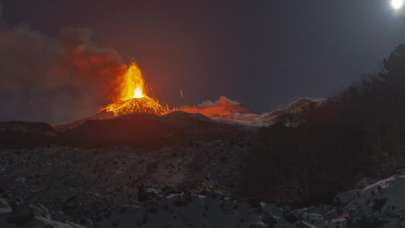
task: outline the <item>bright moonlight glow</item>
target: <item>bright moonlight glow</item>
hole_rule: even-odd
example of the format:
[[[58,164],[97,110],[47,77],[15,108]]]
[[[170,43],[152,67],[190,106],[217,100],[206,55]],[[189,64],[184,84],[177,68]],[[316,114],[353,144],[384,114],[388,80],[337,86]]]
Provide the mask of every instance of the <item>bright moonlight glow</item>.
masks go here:
[[[404,0],[391,0],[391,5],[393,9],[398,10],[402,8],[404,4]]]

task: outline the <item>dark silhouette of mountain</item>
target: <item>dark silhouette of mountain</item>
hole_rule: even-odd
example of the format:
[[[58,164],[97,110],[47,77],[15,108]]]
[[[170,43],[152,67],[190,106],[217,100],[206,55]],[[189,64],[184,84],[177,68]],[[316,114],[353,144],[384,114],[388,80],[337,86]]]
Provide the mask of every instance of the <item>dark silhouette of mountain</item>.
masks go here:
[[[176,112],[161,116],[157,116],[152,114],[136,113],[112,119],[96,120],[89,120],[76,127],[63,132],[60,135],[61,143],[69,145],[79,145],[95,147],[122,145],[154,147],[179,143],[185,143],[193,140],[212,139],[231,136],[239,129],[236,127],[214,122],[200,115]]]
[[[0,145],[5,146],[15,146],[19,147],[30,146],[42,146],[47,145],[53,142],[57,134],[53,127],[48,124],[44,123],[39,123],[21,122],[16,121],[12,122],[0,122]]]
[[[200,114],[195,114],[180,112],[173,112],[166,115],[160,116],[147,113],[134,113],[113,118],[97,119],[90,118],[78,121],[68,125],[57,126],[56,129],[49,125],[44,123],[12,122],[8,122],[0,123],[0,145],[7,146],[41,146],[53,144],[71,146],[94,147],[116,146],[157,147],[180,143],[187,143],[191,141],[220,139],[231,137],[242,131],[240,127],[216,122]]]
[[[317,108],[305,113],[300,116],[300,124],[293,127],[282,124],[277,124],[260,130],[258,134],[257,146],[248,164],[246,181],[251,197],[270,197],[269,199],[278,200],[282,198],[296,200],[295,197],[308,202],[321,201],[326,202],[339,192],[346,190],[365,177],[382,178],[390,175],[404,166],[405,143],[405,45],[399,45],[384,63],[384,68],[381,72],[369,75],[367,79],[350,87],[340,94],[327,100]],[[269,180],[264,183],[259,183],[254,180],[257,178]]]

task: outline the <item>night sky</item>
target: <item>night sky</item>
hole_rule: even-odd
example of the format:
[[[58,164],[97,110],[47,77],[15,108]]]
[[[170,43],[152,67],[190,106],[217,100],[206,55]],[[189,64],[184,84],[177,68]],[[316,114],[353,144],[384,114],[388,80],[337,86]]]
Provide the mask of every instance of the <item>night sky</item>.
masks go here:
[[[405,41],[405,15],[391,9],[388,0],[300,0],[207,1],[189,1],[165,0],[157,1],[119,0],[99,0],[95,1],[83,0],[0,0],[3,7],[3,19],[8,26],[26,25],[34,30],[52,37],[65,27],[81,27],[91,29],[95,39],[100,46],[116,49],[128,61],[133,58],[142,68],[148,84],[153,89],[153,95],[163,102],[171,105],[188,104],[196,104],[208,99],[215,99],[222,95],[239,101],[258,111],[268,111],[286,103],[297,97],[321,97],[333,95],[360,78],[366,73],[374,72],[381,69],[383,59],[399,44]],[[184,99],[178,94],[181,89],[184,93]]]

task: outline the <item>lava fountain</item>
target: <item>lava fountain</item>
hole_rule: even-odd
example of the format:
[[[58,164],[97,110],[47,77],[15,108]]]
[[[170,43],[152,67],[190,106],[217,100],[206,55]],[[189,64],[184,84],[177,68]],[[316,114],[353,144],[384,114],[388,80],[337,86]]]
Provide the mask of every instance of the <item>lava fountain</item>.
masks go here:
[[[126,67],[125,72],[121,75],[119,77],[120,94],[117,100],[113,103],[106,106],[102,111],[104,112],[111,113],[115,116],[120,116],[129,114],[134,113],[151,113],[159,115],[162,115],[170,111],[168,107],[160,104],[157,100],[147,95],[146,92],[145,82],[140,69],[135,63],[133,63]]]
[[[133,99],[140,99],[145,97],[144,93],[145,83],[140,70],[138,66],[134,63],[132,63],[128,68],[124,74],[123,77],[121,84],[121,95],[120,99],[123,101]]]

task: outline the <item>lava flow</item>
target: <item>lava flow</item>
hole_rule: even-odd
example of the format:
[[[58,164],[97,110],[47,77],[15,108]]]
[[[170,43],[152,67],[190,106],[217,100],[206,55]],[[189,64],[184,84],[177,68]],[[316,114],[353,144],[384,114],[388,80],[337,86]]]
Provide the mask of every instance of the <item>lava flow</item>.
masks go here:
[[[169,111],[168,107],[160,104],[157,100],[151,97],[146,94],[145,86],[145,82],[143,78],[142,74],[138,66],[133,62],[132,64],[128,66],[124,74],[120,78],[120,93],[119,97],[116,102],[108,105],[102,110],[106,112],[111,113],[115,116],[119,116],[128,114],[133,113],[151,113],[159,115],[163,115]]]

